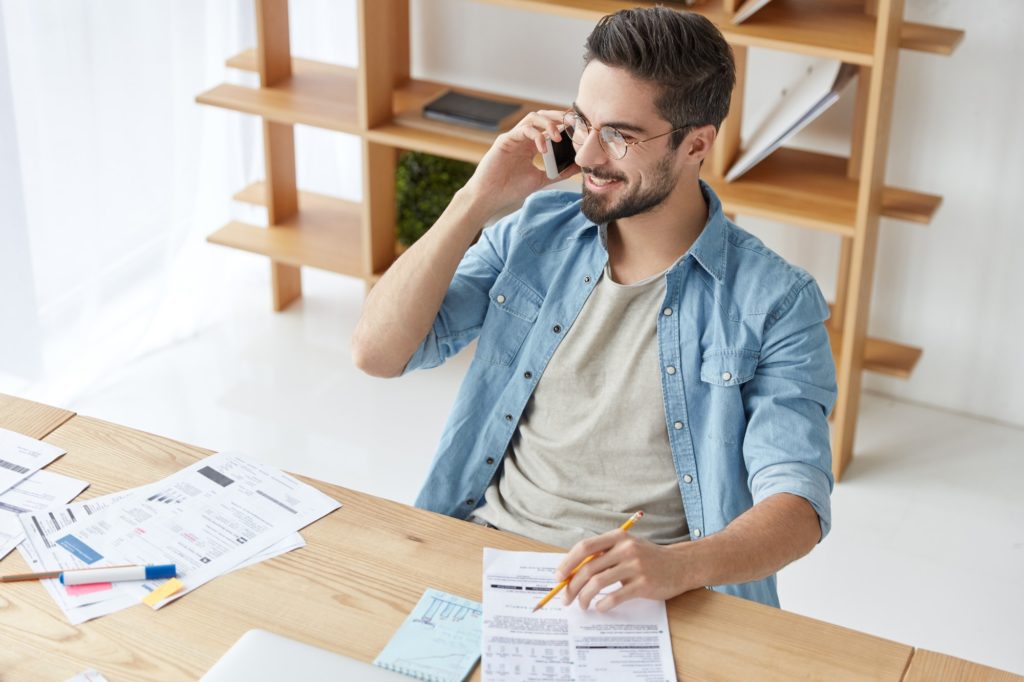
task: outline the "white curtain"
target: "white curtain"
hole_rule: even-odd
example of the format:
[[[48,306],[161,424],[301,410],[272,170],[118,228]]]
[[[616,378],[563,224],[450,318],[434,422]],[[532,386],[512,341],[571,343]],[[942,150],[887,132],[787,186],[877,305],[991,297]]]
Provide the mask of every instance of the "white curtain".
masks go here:
[[[114,367],[181,336],[192,334],[213,317],[218,297],[208,295],[227,276],[223,260],[202,238],[228,218],[229,197],[253,174],[256,124],[207,115],[193,100],[198,92],[223,78],[225,57],[253,41],[252,7],[250,2],[5,1],[0,7],[0,172],[2,202],[0,388],[64,404]]]
[[[264,297],[270,310],[266,260],[207,244],[204,237],[233,217],[260,223],[264,212],[232,203],[232,194],[263,175],[260,124],[257,118],[195,104],[195,95],[225,80],[255,85],[256,77],[227,69],[224,59],[256,44],[253,0],[207,2],[203,0],[0,0],[0,391],[66,405],[130,360],[191,336],[222,319],[233,295]],[[356,58],[354,3],[307,0],[291,3],[293,53],[354,66]],[[359,141],[322,131],[297,129],[300,182],[305,188],[359,198]]]

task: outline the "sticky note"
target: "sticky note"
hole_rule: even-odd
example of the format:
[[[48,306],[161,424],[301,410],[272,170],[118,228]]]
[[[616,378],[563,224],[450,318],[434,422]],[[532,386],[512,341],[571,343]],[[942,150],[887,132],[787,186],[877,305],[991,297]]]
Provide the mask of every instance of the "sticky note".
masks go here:
[[[156,609],[158,603],[164,600],[182,590],[186,586],[178,578],[170,578],[167,582],[144,598],[143,602],[152,608]]]
[[[112,589],[112,584],[108,582],[103,583],[93,583],[74,585],[66,585],[65,587],[66,591],[69,596],[75,596],[86,595],[98,592],[105,591]]]

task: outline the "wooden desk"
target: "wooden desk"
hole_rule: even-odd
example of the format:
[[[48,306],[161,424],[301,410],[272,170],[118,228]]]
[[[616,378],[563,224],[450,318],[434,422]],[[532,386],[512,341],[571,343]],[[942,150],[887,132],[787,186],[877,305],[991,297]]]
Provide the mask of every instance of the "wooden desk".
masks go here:
[[[193,680],[203,673],[247,629],[260,627],[364,660],[373,660],[428,586],[480,600],[482,547],[522,550],[551,550],[546,545],[310,479],[305,480],[343,503],[344,507],[304,530],[305,548],[215,580],[156,613],[142,605],[77,626],[70,626],[40,585],[29,583],[6,584],[0,592],[0,681],[63,679],[94,666],[110,680]],[[669,601],[673,648],[680,680],[901,680],[913,653],[911,647],[709,591],[697,591]],[[91,418],[75,416],[44,439],[69,451],[50,468],[91,481],[85,499],[169,475],[210,451]],[[14,423],[9,414],[29,413],[41,407],[0,402],[0,423]],[[0,563],[0,572],[20,572],[26,568],[18,553],[13,553]]]
[[[70,411],[45,405],[0,393],[0,428],[11,430],[38,439],[42,439],[69,419],[73,417],[75,413]]]

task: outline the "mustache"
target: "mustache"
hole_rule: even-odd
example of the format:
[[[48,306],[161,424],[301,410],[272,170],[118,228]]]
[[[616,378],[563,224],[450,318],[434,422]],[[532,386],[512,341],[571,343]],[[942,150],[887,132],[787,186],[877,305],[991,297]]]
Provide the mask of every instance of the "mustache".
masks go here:
[[[600,180],[626,180],[625,176],[590,167],[582,167],[581,171],[586,174]]]

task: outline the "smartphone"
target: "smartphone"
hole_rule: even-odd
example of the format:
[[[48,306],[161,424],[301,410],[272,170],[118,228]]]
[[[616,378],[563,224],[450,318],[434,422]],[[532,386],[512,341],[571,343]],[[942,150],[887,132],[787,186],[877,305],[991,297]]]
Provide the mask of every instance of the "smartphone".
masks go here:
[[[575,163],[576,150],[571,140],[571,130],[561,129],[562,134],[561,140],[556,142],[548,139],[547,150],[542,156],[547,177],[552,180],[558,178],[561,173]]]

